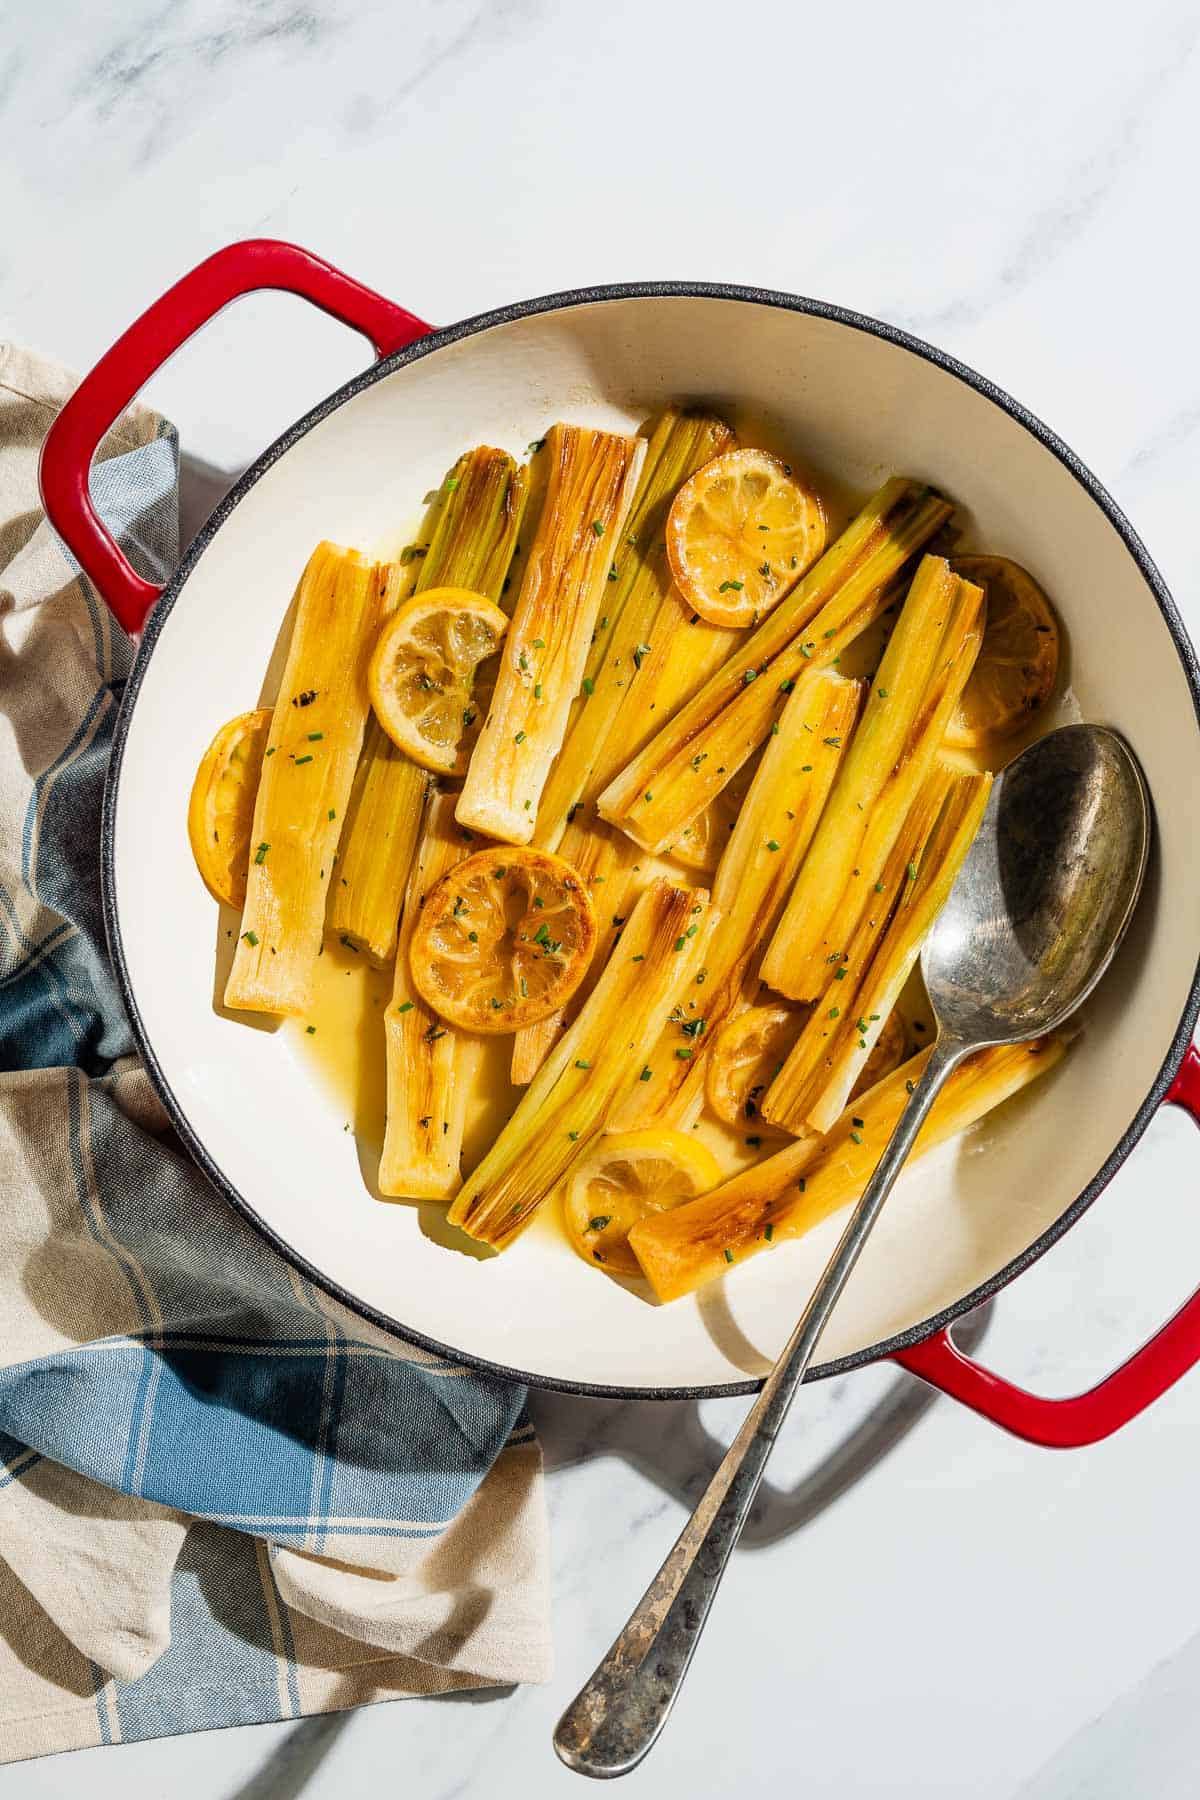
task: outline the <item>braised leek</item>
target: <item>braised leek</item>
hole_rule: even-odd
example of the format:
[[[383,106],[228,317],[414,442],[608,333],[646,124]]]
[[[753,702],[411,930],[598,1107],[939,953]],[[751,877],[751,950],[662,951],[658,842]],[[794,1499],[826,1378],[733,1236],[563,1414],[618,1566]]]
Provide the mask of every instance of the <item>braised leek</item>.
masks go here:
[[[644,439],[560,424],[551,427],[542,452],[549,461],[547,486],[486,721],[471,760],[456,813],[461,824],[507,841],[527,844],[534,836],[543,789],[566,732],[572,705],[579,690],[615,550],[621,536],[646,449]]]
[[[310,558],[300,582],[288,653],[275,705],[256,798],[246,898],[237,946],[225,992],[225,1004],[233,1009],[288,1015],[303,1014],[312,1000],[314,966],[321,947],[327,891],[368,715],[367,666],[380,619],[385,585],[380,565],[356,551],[322,542]]]

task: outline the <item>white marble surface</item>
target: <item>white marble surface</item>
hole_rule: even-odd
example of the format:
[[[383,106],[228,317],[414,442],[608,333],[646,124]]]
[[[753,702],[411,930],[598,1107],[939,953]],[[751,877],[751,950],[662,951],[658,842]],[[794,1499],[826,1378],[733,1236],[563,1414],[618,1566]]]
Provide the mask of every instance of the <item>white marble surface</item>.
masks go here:
[[[893,7],[615,0],[594,8],[557,0],[47,0],[12,8],[0,53],[0,125],[5,143],[0,315],[4,328],[83,367],[172,278],[218,244],[253,232],[296,238],[435,321],[584,281],[660,276],[728,278],[817,294],[912,327],[989,373],[1052,423],[1113,487],[1198,628],[1195,494],[1200,476],[1200,367],[1194,346],[1200,19],[1186,0],[964,8],[943,0]],[[1200,1606],[1194,1581],[1200,1377],[1191,1377],[1115,1441],[1069,1456],[1029,1450],[895,1375],[875,1370],[809,1393],[788,1430],[755,1540],[737,1557],[670,1732],[630,1789],[692,1800],[745,1792],[990,1800],[1175,1800],[1194,1794],[1200,1750]],[[535,1401],[551,1467],[559,1673],[548,1688],[470,1701],[405,1703],[352,1716],[85,1753],[4,1771],[5,1800],[65,1795],[340,1800],[398,1786],[424,1800],[572,1792],[548,1745],[552,1722],[654,1569],[740,1406],[637,1408],[545,1397]],[[1086,1221],[997,1304],[984,1345],[996,1367],[1045,1391],[1070,1392],[1130,1349],[1194,1284],[1200,1253],[1192,1129],[1165,1116]],[[274,297],[230,313],[156,379],[149,396],[176,420],[191,455],[231,470],[361,361],[360,345],[296,303]]]

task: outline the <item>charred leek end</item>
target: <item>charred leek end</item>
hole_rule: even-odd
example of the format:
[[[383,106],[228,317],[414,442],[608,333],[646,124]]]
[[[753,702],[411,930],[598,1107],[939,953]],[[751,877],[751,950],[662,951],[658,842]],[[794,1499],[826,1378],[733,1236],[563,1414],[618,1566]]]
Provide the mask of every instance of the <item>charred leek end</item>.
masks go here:
[[[721,916],[721,929],[707,952],[701,1011],[670,1020],[650,1061],[654,1076],[627,1097],[613,1128],[628,1129],[656,1124],[687,1125],[703,1102],[706,1058],[721,1026],[743,1009],[751,972],[783,908],[791,883],[815,832],[837,772],[850,743],[863,694],[863,685],[825,670],[791,695],[764,755],[720,861],[713,889],[713,907]]]
[[[596,983],[647,880],[635,866],[639,853],[626,837],[599,822],[589,829],[571,825],[563,839],[559,853],[576,869],[595,906],[600,928],[597,945],[587,974],[568,1007],[514,1034],[510,1079],[517,1086],[528,1085],[563,1032],[578,1015]]]
[[[831,1214],[860,1198],[928,1056],[928,1050],[909,1061],[852,1104],[826,1140],[814,1136],[791,1145],[699,1199],[639,1223],[628,1239],[659,1300],[668,1301],[689,1293],[753,1255],[809,1231]],[[1027,1044],[980,1051],[951,1074],[910,1153],[910,1160],[961,1132],[1055,1066],[1065,1052],[1065,1041],[1051,1036]]]
[[[439,490],[428,543],[415,586],[417,592],[440,586],[463,587],[503,605],[508,575],[516,550],[529,487],[528,471],[502,450],[481,445],[460,456]]]
[[[824,982],[823,944],[833,943],[826,955],[842,954],[879,876],[879,864],[898,836],[918,785],[930,766],[944,731],[947,693],[964,685],[979,647],[983,591],[957,577],[944,560],[927,555],[922,562],[876,675],[861,725],[763,963],[763,979],[793,1000],[816,999]],[[877,849],[863,855],[868,831]],[[935,740],[929,728],[931,719],[940,727]]]
[[[239,939],[225,993],[229,1008],[293,1016],[306,1011],[312,999],[314,967],[321,945],[327,892],[368,713],[367,666],[381,616],[383,581],[379,565],[355,551],[322,542],[311,556],[300,582],[289,649],[275,706],[256,800],[246,900]]]
[[[339,937],[346,937],[381,967],[395,955],[400,904],[412,860],[429,774],[399,751],[373,717],[369,720],[351,795],[327,913],[327,928]]]
[[[658,418],[650,435],[641,477],[625,527],[610,549],[609,579],[589,649],[583,700],[576,711],[546,789],[539,812],[536,843],[557,850],[569,817],[581,806],[587,818],[602,787],[678,703],[680,661],[692,670],[704,665],[695,687],[712,671],[703,650],[715,642],[721,655],[738,635],[699,623],[680,646],[676,630],[659,630],[658,619],[665,612],[672,627],[685,623],[672,589],[664,542],[667,513],[678,489],[692,474],[735,442],[729,427],[715,415],[669,409]]]
[[[504,1249],[557,1187],[607,1123],[615,1102],[640,1077],[664,1016],[694,987],[708,897],[701,891],[676,887],[662,879],[652,882],[635,907],[620,942],[578,1019],[562,1038],[483,1161],[466,1180],[451,1209],[449,1219],[480,1240]]]
[[[427,776],[395,746],[372,717],[369,722],[348,811],[327,918],[328,928],[385,965],[395,953],[400,906],[411,864]],[[421,559],[416,591],[439,586],[464,587],[500,603],[516,548],[528,491],[528,473],[503,451],[481,445],[459,457],[432,500],[420,541],[409,550]],[[407,582],[406,563],[391,564],[384,612],[391,612]]]
[[[829,1130],[837,1120],[897,1000],[929,928],[945,899],[980,821],[992,780],[989,776],[958,776],[940,763],[928,775],[906,817],[878,884],[873,884],[869,904],[843,951],[835,952],[823,972],[823,991],[794,1047],[761,1104],[767,1121],[794,1133]]]
[[[559,424],[549,432],[544,450],[550,462],[546,495],[525,570],[488,715],[471,760],[456,816],[462,824],[510,842],[528,843],[534,835],[543,788],[564,738],[573,701],[581,684],[615,546],[619,541],[646,449],[645,440]]]
[[[888,481],[808,573],[727,662],[600,794],[598,811],[649,851],[662,852],[714,797],[769,734],[788,684],[832,661],[852,638],[865,630],[887,603],[886,591],[900,570],[950,516],[950,504],[923,485],[897,478]]]
[[[379,1191],[388,1196],[448,1199],[460,1185],[460,1158],[470,1081],[478,1051],[477,1040],[447,1025],[424,1004],[411,981],[408,949],[425,896],[445,874],[470,853],[474,845],[453,820],[454,796],[430,791],[419,846],[407,884],[391,1002],[385,1014],[387,1081],[386,1133],[379,1169]]]
[[[915,964],[923,944],[946,900],[981,822],[992,784],[991,774],[966,775],[955,782],[940,817],[917,863],[911,863],[900,879],[903,893],[859,995],[854,1013],[847,1013],[841,1038],[832,1056],[832,1067],[818,1099],[810,1108],[806,1119],[811,1128],[824,1133],[832,1129],[850,1097]],[[763,1107],[770,1119],[771,1107]]]

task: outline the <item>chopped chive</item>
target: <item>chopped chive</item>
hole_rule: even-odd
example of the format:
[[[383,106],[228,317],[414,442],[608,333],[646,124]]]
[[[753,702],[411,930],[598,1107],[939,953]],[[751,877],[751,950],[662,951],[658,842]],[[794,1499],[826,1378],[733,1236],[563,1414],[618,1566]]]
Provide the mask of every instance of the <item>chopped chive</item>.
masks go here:
[[[856,1130],[851,1130],[850,1135],[853,1142],[861,1145],[863,1141],[862,1133]]]
[[[541,650],[545,648],[545,642],[540,638],[535,638],[532,642],[532,648]]]
[[[313,1025],[306,1026],[306,1035],[315,1035],[317,1028]]]
[[[740,591],[744,588],[744,583],[739,580],[726,580],[720,584],[718,591],[723,592],[731,590]]]
[[[520,730],[514,734],[514,742],[518,745],[524,741],[527,733],[523,730]]]
[[[539,437],[531,441],[527,446],[527,454],[536,454],[544,445],[546,441],[546,437]]]
[[[536,682],[533,690],[534,698],[538,700],[542,699],[543,689],[542,684]]]
[[[725,1247],[724,1252],[724,1257],[727,1264],[732,1264],[734,1259],[732,1251],[729,1247]]]
[[[692,1059],[694,1052],[690,1047],[680,1046],[675,1049],[675,1057],[680,1060],[688,1060]]]
[[[411,1001],[404,1001],[397,1009],[398,1013],[402,1014],[413,1009],[414,1003]]]
[[[242,934],[244,940],[252,947],[257,946],[259,942],[257,934],[252,930],[248,930]]]
[[[748,684],[754,681],[757,677],[758,670],[750,669],[744,672],[743,677],[744,683]]]
[[[312,762],[314,760],[312,755],[310,754],[295,759],[295,766],[300,766],[304,764]]]
[[[768,1222],[764,1228],[764,1237],[767,1242],[772,1241],[774,1227],[772,1223]],[[795,558],[793,558],[793,563],[795,562]]]
[[[829,1009],[828,1018],[832,1020],[838,1018],[841,1010],[836,1006]]]
[[[611,1222],[611,1215],[598,1215],[588,1220],[587,1229],[590,1232],[599,1232],[604,1230]]]
[[[594,692],[594,682],[592,678],[584,676],[582,683],[583,692],[590,697]]]
[[[788,694],[794,690],[795,684],[794,680],[789,678],[779,684],[779,690],[781,693]]]
[[[574,1065],[576,1069],[584,1070],[588,1070],[592,1067],[589,1060],[577,1059]]]
[[[260,865],[264,863],[270,847],[269,842],[263,842],[259,844],[254,858],[256,865]]]
[[[603,537],[605,528],[602,521],[594,519],[591,523],[593,532],[598,538]]]
[[[780,847],[779,843],[776,840],[772,839],[767,841],[766,847],[768,851],[773,853],[778,851]]]
[[[644,954],[638,954],[631,958],[631,961],[638,962],[645,960]]]
[[[652,1071],[649,1066],[644,1066],[639,1077],[640,1081],[645,1082],[649,1081],[652,1077]]]

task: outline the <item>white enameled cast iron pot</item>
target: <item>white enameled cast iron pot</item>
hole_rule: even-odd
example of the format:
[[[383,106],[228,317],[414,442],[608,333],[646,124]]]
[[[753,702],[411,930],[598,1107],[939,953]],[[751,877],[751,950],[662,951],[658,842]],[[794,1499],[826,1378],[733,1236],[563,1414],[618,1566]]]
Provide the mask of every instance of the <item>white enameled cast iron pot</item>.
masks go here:
[[[1200,840],[1192,813],[1200,785],[1200,670],[1174,605],[1136,534],[1086,467],[1036,419],[973,372],[903,333],[837,308],[785,294],[680,282],[619,286],[548,296],[435,331],[295,246],[256,240],[217,253],[151,307],[88,376],[48,436],[41,471],[47,514],[126,630],[142,639],[115,731],[103,834],[105,906],[112,956],[146,1065],[188,1149],[222,1195],[299,1269],[362,1315],[447,1356],[550,1387],[651,1397],[750,1391],[782,1344],[841,1226],[837,1219],[696,1298],[656,1308],[593,1272],[550,1233],[529,1234],[508,1255],[485,1262],[450,1253],[421,1234],[415,1207],[379,1205],[364,1189],[352,1136],[291,1034],[250,1030],[213,1010],[213,906],[194,868],[185,828],[190,784],[201,753],[224,718],[251,702],[300,570],[318,538],[368,547],[390,535],[468,442],[523,447],[557,417],[628,431],[670,397],[759,412],[802,457],[865,491],[894,470],[929,480],[958,501],[967,539],[1027,563],[1055,599],[1066,626],[1070,682],[1084,718],[1117,728],[1138,752],[1155,802],[1156,846],[1146,895],[1118,961],[1087,1013],[1085,1034],[1061,1066],[993,1120],[921,1164],[897,1189],[828,1331],[817,1377],[890,1355],[1023,1436],[1061,1445],[1094,1440],[1128,1420],[1200,1357],[1200,1295],[1104,1384],[1070,1401],[1050,1402],[1018,1391],[960,1355],[945,1328],[1040,1255],[1094,1200],[1165,1099],[1200,1114],[1200,1068],[1190,1042],[1200,999]],[[297,423],[254,464],[212,516],[163,592],[137,578],[88,501],[88,464],[103,433],[165,357],[227,302],[258,287],[293,290],[372,339],[379,360]]]

